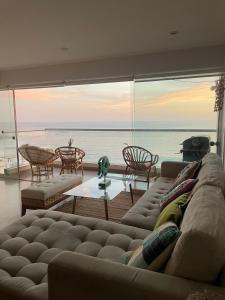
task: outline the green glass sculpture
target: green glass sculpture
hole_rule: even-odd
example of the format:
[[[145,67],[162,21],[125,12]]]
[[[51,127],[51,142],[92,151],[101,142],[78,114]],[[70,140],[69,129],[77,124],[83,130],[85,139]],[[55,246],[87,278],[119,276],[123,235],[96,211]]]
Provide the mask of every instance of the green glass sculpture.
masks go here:
[[[102,156],[98,161],[99,171],[98,169],[98,174],[99,178],[100,178],[104,177],[103,181],[99,182],[99,184],[98,184],[100,189],[104,189],[111,184],[111,180],[107,179],[106,180],[106,176],[108,172],[110,164],[109,160],[107,156]]]

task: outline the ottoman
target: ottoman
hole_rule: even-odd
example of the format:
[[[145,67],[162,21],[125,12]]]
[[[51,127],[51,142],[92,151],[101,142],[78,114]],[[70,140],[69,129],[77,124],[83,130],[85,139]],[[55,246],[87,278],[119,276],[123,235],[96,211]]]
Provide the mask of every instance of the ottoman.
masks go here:
[[[27,209],[47,209],[53,206],[63,200],[67,198],[68,196],[62,194],[72,188],[82,183],[82,177],[77,175],[71,174],[61,174],[61,175],[36,183],[32,183],[29,187],[24,189],[21,191],[22,209],[22,215],[25,215]]]

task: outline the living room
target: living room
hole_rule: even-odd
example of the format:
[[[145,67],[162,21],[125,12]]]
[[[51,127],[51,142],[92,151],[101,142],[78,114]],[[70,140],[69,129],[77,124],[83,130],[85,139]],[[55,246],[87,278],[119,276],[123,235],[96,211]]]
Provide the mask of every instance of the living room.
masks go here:
[[[207,90],[213,97],[213,102],[200,90],[202,111],[191,103],[192,93],[180,106],[173,101],[174,111],[166,106],[168,102],[162,94],[160,104],[165,116],[171,115],[174,121],[185,118],[191,106],[197,120],[206,121],[200,129],[212,135],[207,148],[212,151],[193,162],[183,162],[181,152],[179,161],[171,159],[166,163],[161,152],[168,153],[169,146],[161,146],[159,164],[157,159],[158,151],[152,151],[155,156],[155,166],[141,196],[132,185],[137,176],[127,178],[127,210],[117,223],[110,219],[110,211],[111,192],[122,190],[121,181],[112,177],[105,177],[104,172],[108,173],[108,161],[104,158],[100,164],[103,184],[109,184],[107,194],[103,192],[103,202],[91,201],[97,210],[102,209],[103,215],[99,217],[79,215],[79,206],[89,207],[83,199],[85,190],[78,187],[96,175],[97,169],[84,169],[84,179],[79,168],[77,174],[63,174],[63,161],[58,157],[59,165],[54,171],[56,176],[37,180],[32,183],[30,166],[25,166],[27,175],[22,178],[6,178],[9,174],[0,180],[1,219],[0,270],[0,299],[94,299],[117,298],[172,299],[223,299],[225,295],[224,285],[223,230],[225,224],[224,207],[224,83],[225,53],[223,1],[175,1],[168,3],[164,1],[63,1],[51,0],[40,2],[23,0],[19,2],[4,1],[0,12],[2,23],[1,29],[2,45],[0,53],[0,87],[5,96],[0,99],[2,118],[9,123],[8,130],[1,129],[15,147],[15,156],[18,161],[17,123],[14,112],[19,113],[17,94],[42,89],[80,87],[118,83],[120,85],[132,82],[134,89],[133,95],[139,100],[140,87],[157,81],[196,84],[196,80],[203,80],[207,85]],[[159,256],[143,261],[143,249],[147,249],[156,233],[163,232],[168,239],[167,229],[173,242]],[[156,108],[152,104],[149,116],[145,104],[141,107],[131,105],[131,113],[135,119],[130,146],[134,140],[138,147],[143,128],[138,128],[139,114],[145,112],[151,122]],[[51,206],[59,200],[57,193],[65,194],[72,189],[75,184],[72,204],[67,212],[53,211]],[[158,218],[175,201],[180,217],[166,226],[160,224]],[[176,188],[186,180],[186,187],[172,199],[170,194],[165,202],[162,197]],[[212,119],[207,119],[205,109],[210,103]],[[42,193],[43,198],[34,202],[34,186],[36,195]],[[95,164],[104,153],[93,154]],[[111,148],[106,133],[102,143]],[[151,88],[146,100],[151,101],[154,94]],[[120,106],[114,119],[118,123],[116,118],[125,106]],[[51,181],[64,176],[63,183]],[[27,133],[29,143],[35,133]],[[23,203],[25,217],[21,217],[21,207]],[[119,158],[123,160],[121,145]],[[72,142],[70,133],[66,142]],[[34,212],[31,207],[43,209]],[[26,192],[21,196],[21,190],[27,188]],[[59,115],[52,110],[53,118]],[[174,138],[181,133],[175,130]],[[28,102],[20,112],[25,112]],[[31,121],[35,117],[30,110]],[[184,203],[185,212],[179,206]],[[122,177],[124,168],[118,172]],[[95,181],[94,190],[99,190]],[[208,120],[214,120],[213,127]],[[5,145],[6,138],[0,140]],[[50,113],[51,107],[45,106]],[[4,106],[8,102],[8,111]],[[93,136],[98,133],[93,129]],[[50,131],[49,136],[56,134]],[[7,164],[11,162],[7,156]],[[88,281],[89,289],[85,288]],[[40,118],[44,115],[39,112]]]

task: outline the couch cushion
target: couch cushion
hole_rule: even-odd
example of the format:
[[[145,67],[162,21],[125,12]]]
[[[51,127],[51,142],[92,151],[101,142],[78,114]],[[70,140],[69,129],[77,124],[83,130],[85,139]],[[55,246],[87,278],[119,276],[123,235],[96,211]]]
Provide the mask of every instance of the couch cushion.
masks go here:
[[[191,191],[196,183],[197,183],[198,179],[187,179],[174,188],[173,190],[168,192],[164,195],[162,197],[160,201],[160,207],[161,211],[172,201],[178,197],[183,194]]]
[[[155,229],[162,225],[163,224],[169,221],[171,221],[178,225],[179,225],[180,222],[182,218],[183,214],[182,208],[184,204],[186,204],[187,201],[190,193],[184,193],[175,199],[165,207],[163,211],[160,214],[157,220],[157,222],[154,228]]]
[[[169,257],[175,244],[175,242],[180,234],[180,232],[176,225],[172,222],[167,222],[156,229],[147,236],[140,247],[134,252],[128,263],[129,267],[130,266],[157,271],[160,271]]]
[[[193,189],[192,194],[200,187],[204,185],[209,185],[216,186],[220,187],[225,193],[225,174],[223,170],[221,158],[220,160],[219,156],[214,153],[210,153],[206,155],[205,155],[202,160],[202,164],[201,168],[197,177],[199,180]]]
[[[193,161],[195,162],[188,163],[179,173],[173,185],[170,190],[171,190],[180,184],[184,181],[188,179],[195,179],[197,176],[201,166],[202,161]]]
[[[159,177],[155,183],[150,186],[150,187],[144,194],[128,212],[124,216],[121,221],[124,225],[125,224],[150,230],[153,230],[158,217],[160,213],[159,203],[162,196],[164,194],[169,190],[173,183],[174,179],[163,177]]]
[[[171,257],[164,271],[169,274],[194,280],[209,282],[213,282],[217,277],[225,262],[225,237],[224,233],[225,223],[225,203],[223,193],[219,187],[204,185],[206,186],[199,187],[191,199],[185,212],[181,226],[182,235],[180,237],[177,242]]]
[[[79,216],[53,211],[43,211],[39,210],[20,219],[0,232],[0,290],[7,290],[14,291],[20,300],[24,293],[31,295],[35,294],[37,299],[47,299],[47,270],[49,262],[57,255],[63,251],[67,250],[114,261],[122,263],[126,263],[130,253],[141,245],[144,238],[151,232],[146,230],[97,219]]]

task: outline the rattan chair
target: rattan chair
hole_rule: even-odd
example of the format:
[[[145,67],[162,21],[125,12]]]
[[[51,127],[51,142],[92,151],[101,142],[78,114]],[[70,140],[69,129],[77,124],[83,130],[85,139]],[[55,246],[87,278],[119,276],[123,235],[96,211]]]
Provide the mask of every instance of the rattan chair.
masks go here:
[[[75,172],[75,174],[80,167],[83,175],[83,159],[85,155],[85,152],[79,148],[66,146],[67,147],[60,147],[55,150],[56,155],[61,159],[61,161],[62,165],[60,174],[64,173],[65,170],[70,170],[70,171],[72,174],[74,170]]]
[[[42,148],[35,146],[33,146],[27,144],[20,146],[18,149],[18,151],[23,158],[29,162],[31,168],[32,176],[32,181],[35,175],[39,181],[41,180],[41,176],[45,176],[47,179],[51,175],[53,175],[53,164],[56,159],[57,159],[57,156],[54,151],[55,150]]]
[[[125,175],[126,176],[132,174],[136,176],[142,176],[146,177],[146,181],[149,188],[149,185],[150,175],[155,176],[156,176],[156,165],[159,159],[159,155],[154,155],[149,151],[141,147],[137,146],[126,146],[122,151],[124,160],[126,164]]]

